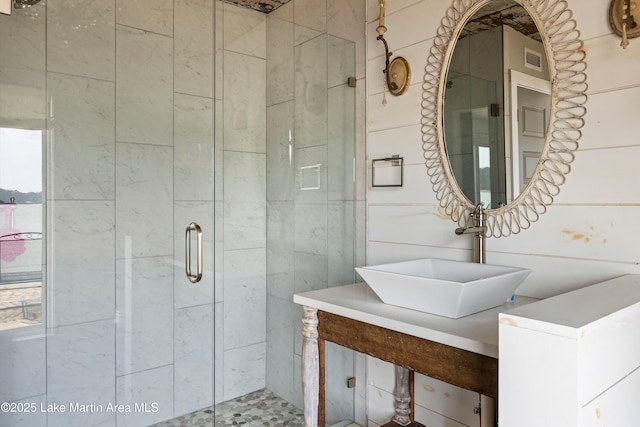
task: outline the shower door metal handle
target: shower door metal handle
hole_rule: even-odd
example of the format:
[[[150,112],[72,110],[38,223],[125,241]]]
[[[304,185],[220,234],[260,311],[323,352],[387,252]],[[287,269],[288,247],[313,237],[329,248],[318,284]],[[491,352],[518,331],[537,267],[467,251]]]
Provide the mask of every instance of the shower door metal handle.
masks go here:
[[[197,223],[191,222],[186,229],[185,236],[185,262],[186,276],[191,283],[196,283],[201,280],[203,272],[203,258],[202,229]],[[196,233],[197,241],[197,245],[196,260],[197,258],[196,274],[192,274],[191,265],[191,234],[194,230]]]

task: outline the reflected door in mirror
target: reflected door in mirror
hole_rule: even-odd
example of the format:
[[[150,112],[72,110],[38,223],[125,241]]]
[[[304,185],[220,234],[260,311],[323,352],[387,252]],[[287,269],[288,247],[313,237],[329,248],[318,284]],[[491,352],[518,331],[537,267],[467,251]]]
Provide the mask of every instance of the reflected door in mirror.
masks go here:
[[[550,100],[550,94],[537,91],[523,87],[518,87],[516,96],[517,100],[517,122],[512,125],[517,126],[518,132],[512,143],[515,154],[514,159],[517,164],[518,174],[514,173],[514,187],[518,192],[522,192],[532,176],[538,163],[544,145]]]

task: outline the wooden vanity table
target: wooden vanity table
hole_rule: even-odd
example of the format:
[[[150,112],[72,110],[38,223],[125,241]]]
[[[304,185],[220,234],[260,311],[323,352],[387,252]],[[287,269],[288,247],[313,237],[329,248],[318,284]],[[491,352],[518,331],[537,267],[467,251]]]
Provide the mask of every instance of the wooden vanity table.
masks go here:
[[[365,283],[349,285],[298,294],[294,295],[294,302],[304,306],[302,363],[305,427],[325,426],[324,401],[324,342],[328,341],[437,379],[497,399],[498,377],[498,313],[533,302],[533,298],[516,298],[515,302],[458,319],[452,319],[402,308],[382,303]]]

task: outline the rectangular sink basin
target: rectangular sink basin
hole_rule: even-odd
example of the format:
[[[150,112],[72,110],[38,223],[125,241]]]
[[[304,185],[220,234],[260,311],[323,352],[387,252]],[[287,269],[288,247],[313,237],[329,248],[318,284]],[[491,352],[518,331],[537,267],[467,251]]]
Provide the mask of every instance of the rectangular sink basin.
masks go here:
[[[504,304],[520,284],[531,273],[530,269],[436,259],[419,259],[416,260],[364,267],[357,267],[356,270],[369,286],[384,303],[452,318],[459,318]]]

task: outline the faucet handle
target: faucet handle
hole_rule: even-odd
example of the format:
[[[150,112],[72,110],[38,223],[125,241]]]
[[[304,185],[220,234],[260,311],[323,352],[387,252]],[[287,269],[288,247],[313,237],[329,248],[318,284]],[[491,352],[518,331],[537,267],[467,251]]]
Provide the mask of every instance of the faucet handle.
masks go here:
[[[471,212],[470,216],[474,221],[474,225],[477,227],[482,227],[486,228],[486,217],[485,210],[483,206],[483,203],[478,203],[476,206],[475,211]]]

